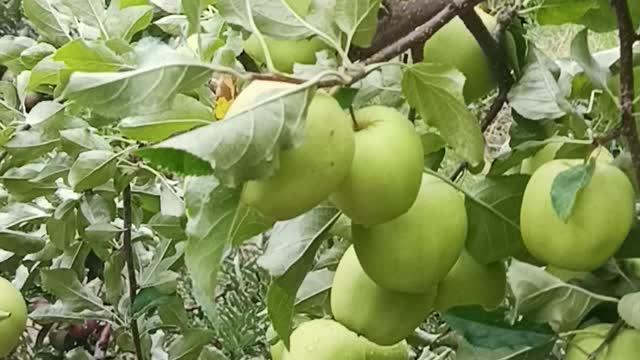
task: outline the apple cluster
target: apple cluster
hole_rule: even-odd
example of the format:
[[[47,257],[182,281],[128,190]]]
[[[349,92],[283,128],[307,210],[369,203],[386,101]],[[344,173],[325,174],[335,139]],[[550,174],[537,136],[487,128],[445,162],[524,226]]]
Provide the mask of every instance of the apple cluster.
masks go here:
[[[318,90],[308,108],[302,145],[279,152],[279,169],[270,177],[246,182],[242,192],[242,201],[274,221],[288,220],[301,215],[324,202],[329,201],[351,219],[353,244],[343,256],[337,268],[331,294],[332,320],[312,320],[301,325],[292,333],[290,350],[286,352],[280,344],[274,348],[274,353],[284,352],[284,360],[317,360],[334,359],[339,352],[345,360],[407,359],[407,347],[403,340],[435,309],[443,311],[454,306],[477,304],[490,309],[500,304],[505,294],[505,273],[502,263],[483,265],[463,250],[467,231],[467,217],[463,194],[438,176],[425,173],[423,146],[414,126],[402,113],[390,107],[371,106],[356,110],[353,119],[330,94]],[[244,89],[229,110],[228,116],[241,112],[264,94],[289,89],[295,85],[266,81],[254,81]],[[344,347],[349,348],[354,357],[347,357]],[[458,290],[462,287],[468,289],[463,296]],[[390,353],[398,355],[379,357]]]

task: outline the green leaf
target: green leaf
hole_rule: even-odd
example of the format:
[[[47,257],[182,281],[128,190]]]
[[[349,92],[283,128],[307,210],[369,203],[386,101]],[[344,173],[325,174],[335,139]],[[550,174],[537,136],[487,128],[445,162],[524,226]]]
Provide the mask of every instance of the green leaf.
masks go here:
[[[468,231],[466,247],[476,260],[484,264],[491,263],[524,252],[524,247],[520,233],[519,220],[522,200],[529,177],[524,175],[513,175],[509,176],[489,176],[472,185],[465,198],[465,204],[468,220]]]
[[[69,8],[74,16],[82,22],[101,30],[103,37],[105,34],[103,22],[106,16],[105,5],[103,0],[61,0],[61,2]]]
[[[443,314],[443,319],[457,332],[463,335],[470,344],[484,348],[493,349],[508,349],[512,352],[514,352],[548,343],[554,339],[555,335],[549,327],[525,322],[521,322],[513,324],[507,321],[507,315],[503,311],[487,312],[479,306],[474,306],[470,307],[460,307]]]
[[[29,318],[42,324],[61,323],[82,323],[87,320],[92,320],[105,321],[112,324],[116,321],[112,313],[102,310],[95,311],[89,310],[76,311],[72,308],[61,301],[58,301],[53,304],[43,304],[37,307],[34,311],[29,314]]]
[[[136,70],[112,73],[96,73],[76,72],[72,74],[63,93],[64,98],[75,101],[80,105],[89,107],[98,114],[110,118],[126,117],[131,115],[148,114],[169,110],[176,96],[180,92],[191,90],[205,83],[210,78],[211,70],[202,64],[188,60],[180,59],[173,50],[163,50],[153,47],[146,50],[161,58],[156,63],[148,64]]]
[[[57,51],[53,58],[54,61],[62,62],[71,70],[85,72],[112,72],[117,71],[126,65],[125,60],[117,54],[102,41],[96,41],[90,42],[82,39],[78,39],[66,44]]]
[[[76,232],[76,212],[77,200],[66,200],[57,207],[53,215],[48,220],[46,224],[47,232],[51,241],[58,249],[65,250],[75,238]]]
[[[169,269],[183,256],[183,244],[175,245],[175,243],[170,239],[165,238],[160,241],[154,251],[153,257],[149,263],[141,272],[139,278],[139,282],[140,288],[147,288],[162,285],[166,280],[168,274],[170,278],[176,274]]]
[[[588,36],[588,29],[583,29],[576,35],[571,43],[571,56],[582,68],[585,73],[594,85],[601,89],[608,89],[608,80],[611,74],[608,68],[601,66],[591,54],[589,49]]]
[[[197,178],[187,178],[185,186],[185,203],[188,220],[187,225],[188,241],[186,247],[184,260],[193,283],[193,293],[196,300],[201,306],[208,318],[215,323],[217,319],[213,295],[216,290],[217,278],[221,262],[225,251],[234,243],[238,243],[262,232],[269,228],[257,212],[240,204],[240,189],[233,190],[224,187],[213,177],[199,177]]]
[[[313,35],[313,32],[302,23],[296,17],[288,8],[283,1],[267,1],[253,2],[250,7],[247,7],[246,1],[228,0],[217,0],[216,5],[217,9],[225,20],[233,24],[240,25],[249,31],[253,32],[252,19],[259,31],[265,35],[274,37],[292,39],[301,39]]]
[[[69,27],[72,21],[70,17],[64,14],[53,6],[53,3],[49,0],[23,0],[22,5],[24,14],[30,21],[33,26],[41,36],[50,41],[55,45],[62,45],[71,39],[69,32]]]
[[[144,315],[148,312],[155,309],[161,305],[167,304],[171,301],[172,297],[168,295],[161,293],[157,290],[153,288],[147,288],[141,290],[136,296],[131,308],[131,313],[132,318],[137,319]]]
[[[64,112],[65,106],[55,101],[42,101],[35,105],[27,115],[25,121],[30,126],[37,129],[45,129],[54,123],[58,123],[62,121],[64,117]]]
[[[300,286],[296,295],[295,305],[298,306],[311,299],[321,294],[326,293],[331,289],[335,272],[325,269],[321,269],[315,271],[309,272]]]
[[[36,44],[34,40],[26,37],[6,35],[7,36],[0,37],[0,64],[5,66],[15,73],[18,73],[23,70],[25,66],[21,61],[20,57],[23,52]]]
[[[575,329],[585,316],[595,307],[604,303],[617,303],[616,298],[598,294],[572,284],[566,283],[547,272],[542,268],[512,259],[506,277],[515,297],[515,308],[518,314],[536,323],[549,324],[556,333]]]
[[[118,1],[112,0],[108,9],[107,10],[105,25],[106,31],[110,38],[119,38],[130,42],[134,35],[145,29],[151,24],[153,17],[153,9],[149,6],[133,6],[122,8],[120,8]]]
[[[42,60],[47,57],[55,53],[56,49],[55,47],[47,43],[39,43],[23,51],[20,55],[20,61],[28,68],[26,69],[31,69],[35,66]]]
[[[75,272],[76,276],[80,279],[86,277],[86,260],[92,249],[89,243],[82,241],[74,241],[65,249],[62,254],[51,261],[50,269],[69,269]]]
[[[26,202],[41,196],[51,194],[57,190],[57,186],[52,183],[47,183],[37,182],[32,180],[37,176],[42,169],[41,165],[30,164],[19,168],[11,168],[0,178],[6,189],[16,201]]]
[[[204,329],[191,329],[186,331],[171,344],[169,348],[169,360],[197,360],[203,348],[213,340],[216,334],[213,331]]]
[[[37,176],[31,181],[35,182],[53,182],[61,177],[66,177],[70,169],[73,162],[71,158],[65,154],[59,152],[53,157],[48,160],[45,165]]]
[[[53,60],[53,55],[49,55],[38,63],[31,71],[31,76],[29,77],[27,89],[34,91],[38,89],[40,86],[47,85],[58,85],[60,82],[60,75],[61,70],[65,69],[65,64],[61,62],[57,62]]]
[[[112,303],[117,303],[121,298],[124,291],[123,282],[123,277],[122,275],[125,263],[124,254],[122,250],[118,250],[112,252],[108,260],[105,261],[104,276],[105,293],[107,302]]]
[[[316,253],[323,241],[327,238],[329,230],[340,216],[338,210],[332,207],[320,206],[297,218],[284,222],[276,223],[267,249],[258,261],[259,265],[269,271],[275,277],[268,291],[267,298],[267,309],[269,317],[275,330],[288,347],[292,328],[295,302],[297,293],[307,274],[312,268]]]
[[[39,208],[27,203],[19,203],[15,202],[7,205],[0,209],[0,228],[10,228],[22,224],[32,222],[38,222],[49,217],[48,213]]]
[[[82,152],[93,150],[99,150],[108,151],[112,149],[108,141],[93,132],[88,128],[77,128],[75,129],[71,129],[60,131],[60,137],[62,149],[71,157],[75,158]]]
[[[539,23],[543,25],[563,25],[569,22],[577,23],[588,11],[599,8],[596,0],[545,0],[544,5],[536,12],[536,18]]]
[[[44,248],[45,244],[45,239],[41,234],[35,233],[32,234],[23,232],[4,229],[0,229],[0,249],[5,250],[20,255],[25,255],[38,252]]]
[[[115,174],[117,155],[109,151],[99,150],[92,150],[80,154],[78,158],[71,167],[68,177],[69,185],[77,192],[82,192],[93,188],[103,184],[112,179]]]
[[[351,38],[354,45],[359,47],[366,48],[370,46],[377,29],[378,17],[378,11],[380,7],[380,0],[337,0],[335,6],[336,17],[335,21],[339,28]]]
[[[557,119],[567,114],[564,104],[567,102],[562,93],[553,75],[545,65],[538,59],[526,66],[523,76],[514,87],[513,86],[508,95],[509,104],[513,107],[516,112],[528,119],[533,120],[540,120]]]
[[[185,239],[186,235],[184,231],[183,218],[163,215],[158,213],[148,221],[147,225],[155,232],[161,236],[175,241],[179,241]]]
[[[116,207],[114,202],[98,194],[84,193],[80,200],[79,219],[86,226],[92,224],[109,223],[115,219]]]
[[[448,144],[464,159],[474,166],[480,164],[484,158],[484,141],[478,120],[469,112],[463,100],[462,91],[464,84],[464,77],[459,71],[448,65],[438,64],[417,64],[406,69],[402,79],[402,91],[410,105],[416,109],[424,121],[437,129]]]
[[[158,315],[162,321],[166,325],[172,325],[178,327],[183,331],[188,330],[191,326],[189,316],[185,308],[183,300],[177,295],[173,295],[166,303],[159,305],[158,310]]]
[[[168,15],[157,20],[153,23],[157,26],[163,31],[168,34],[175,36],[181,36],[183,31],[189,25],[188,20],[186,16],[182,15]]]
[[[155,142],[164,140],[172,136],[192,129],[196,127],[212,124],[213,116],[211,109],[195,99],[186,95],[178,94],[176,97],[171,109],[159,113],[129,117],[124,119],[120,122],[119,127],[123,135],[133,140]]]
[[[595,159],[592,159],[584,164],[573,166],[568,169],[563,171],[556,176],[553,181],[550,194],[552,205],[558,217],[566,223],[571,215],[578,196],[581,190],[588,185],[595,169],[596,163]]]
[[[41,271],[41,279],[43,289],[55,296],[73,311],[91,310],[92,311],[101,311],[112,314],[103,303],[101,299],[90,290],[79,282],[76,273],[69,269],[47,269]]]
[[[201,7],[201,0],[181,0],[182,11],[186,16],[189,24],[188,33],[189,35],[200,32],[200,16],[202,8]]]
[[[313,95],[313,89],[302,87],[270,90],[260,95],[265,98],[258,101],[253,107],[228,118],[171,138],[152,147],[139,150],[138,154],[158,167],[188,175],[203,175],[210,174],[212,169],[218,179],[225,185],[234,187],[246,181],[271,175],[278,163],[279,151],[298,145],[302,139],[307,107]]]
[[[15,132],[17,133],[5,144],[5,150],[14,157],[14,164],[21,165],[34,160],[49,152],[55,148],[58,143],[58,139],[48,139],[43,137],[40,132],[33,130]]]
[[[621,318],[628,324],[632,326],[637,329],[640,329],[640,292],[636,292],[625,295],[618,304],[618,312]]]

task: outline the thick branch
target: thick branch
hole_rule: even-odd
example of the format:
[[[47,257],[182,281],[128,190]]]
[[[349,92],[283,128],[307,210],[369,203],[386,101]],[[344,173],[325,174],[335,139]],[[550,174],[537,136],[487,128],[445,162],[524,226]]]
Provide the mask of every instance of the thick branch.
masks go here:
[[[634,83],[633,66],[633,45],[637,38],[631,18],[627,0],[612,0],[618,23],[620,47],[620,90],[621,118],[622,132],[630,152],[633,165],[635,172],[636,179],[640,184],[640,143],[638,136],[637,128],[633,116]]]
[[[484,133],[495,119],[502,109],[507,101],[508,93],[514,83],[508,64],[504,61],[503,41],[507,26],[512,20],[516,13],[513,9],[507,9],[498,16],[498,20],[497,31],[494,38],[484,24],[475,11],[467,11],[460,15],[465,25],[474,36],[487,58],[498,84],[499,92],[487,113],[481,123],[481,130]],[[454,171],[450,177],[452,181],[456,180],[468,166],[467,162],[462,162]]]
[[[137,284],[135,270],[133,251],[131,235],[132,231],[132,215],[131,192],[131,188],[129,184],[123,191],[123,214],[124,220],[123,247],[128,272],[129,290],[130,302],[133,306],[137,291]],[[137,319],[133,318],[131,322],[132,335],[135,347],[137,360],[142,360],[143,356],[139,331],[137,323]]]
[[[366,59],[365,64],[370,64],[387,61],[410,49],[418,44],[423,44],[435,34],[439,30],[456,16],[461,13],[479,4],[483,0],[469,0],[458,2],[451,0],[446,2],[445,6],[431,17],[424,23],[418,26],[406,35],[394,41],[388,41],[386,46]],[[409,1],[413,3],[418,1]],[[424,2],[422,6],[426,6]]]

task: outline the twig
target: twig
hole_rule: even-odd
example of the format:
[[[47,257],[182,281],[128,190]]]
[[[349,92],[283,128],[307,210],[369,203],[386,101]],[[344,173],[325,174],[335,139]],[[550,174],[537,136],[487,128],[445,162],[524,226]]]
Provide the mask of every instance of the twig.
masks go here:
[[[130,185],[127,185],[124,190],[123,195],[124,232],[123,233],[123,248],[128,271],[129,291],[130,303],[133,305],[137,291],[137,284],[134,263],[133,249],[131,237],[132,229],[132,216],[131,193],[131,189]],[[137,360],[142,360],[142,349],[139,331],[136,318],[131,320],[132,335],[136,353]]]
[[[598,145],[603,146],[616,139],[622,136],[623,130],[623,126],[619,125],[618,125],[610,131],[602,136],[594,137],[593,142],[594,146]]]
[[[612,327],[607,333],[603,341],[593,352],[589,354],[586,360],[597,360],[598,356],[615,338],[620,331],[623,327],[625,323],[622,319],[619,319]]]
[[[634,83],[633,66],[633,46],[638,36],[634,29],[628,5],[627,0],[612,0],[612,4],[615,10],[619,30],[620,52],[620,73],[621,115],[622,133],[626,141],[630,151],[635,172],[636,180],[640,184],[640,142],[638,138],[637,128],[633,116]]]

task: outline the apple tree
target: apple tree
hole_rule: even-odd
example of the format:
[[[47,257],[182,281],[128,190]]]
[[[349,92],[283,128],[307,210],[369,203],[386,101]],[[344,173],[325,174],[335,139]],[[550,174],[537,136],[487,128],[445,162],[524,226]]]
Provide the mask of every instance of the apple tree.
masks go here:
[[[640,87],[640,2],[636,0],[422,0],[24,0],[8,2],[31,27],[0,39],[0,356],[12,359],[237,359],[314,360],[503,359],[632,360],[640,354],[640,257],[637,194],[640,177],[640,140],[637,127]],[[267,274],[266,302],[256,300],[236,313],[261,323],[262,352],[237,354],[221,334],[231,332],[238,348],[244,346],[246,328],[225,329],[227,300],[221,274],[229,261],[237,283]],[[570,25],[577,29],[567,58],[550,57],[530,33],[541,27]],[[247,271],[240,259],[248,245],[258,249],[257,266]],[[593,50],[593,35],[610,34],[616,46]],[[505,129],[499,147],[489,137],[498,126]]]

